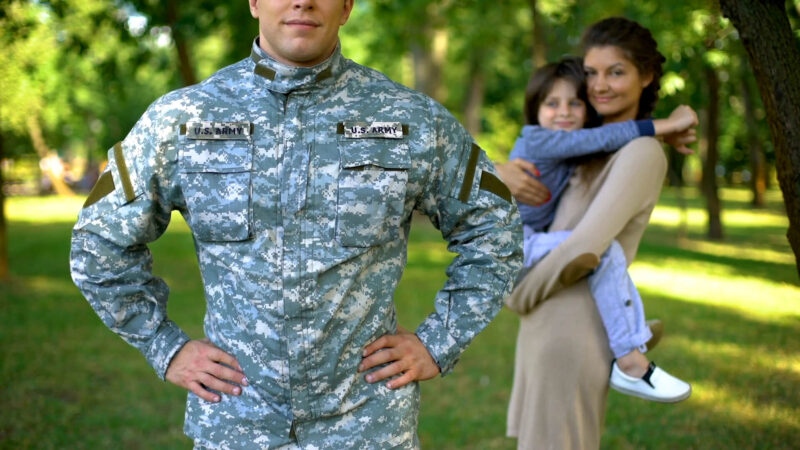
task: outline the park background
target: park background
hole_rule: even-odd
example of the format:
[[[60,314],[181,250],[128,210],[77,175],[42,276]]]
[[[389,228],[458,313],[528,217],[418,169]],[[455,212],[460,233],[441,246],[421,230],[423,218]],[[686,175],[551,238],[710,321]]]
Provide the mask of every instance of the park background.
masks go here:
[[[671,171],[631,272],[645,299],[648,316],[664,319],[667,334],[650,358],[693,384],[693,397],[678,405],[660,405],[610,393],[603,448],[797,448],[800,422],[800,285],[794,256],[785,235],[789,222],[776,175],[776,155],[759,90],[738,32],[712,1],[534,0],[485,1],[357,0],[351,20],[342,30],[343,54],[437,98],[460,119],[494,160],[504,161],[521,125],[524,84],[536,66],[568,54],[578,54],[581,31],[592,22],[613,15],[625,15],[651,29],[667,62],[656,116],[666,116],[677,104],[691,104],[700,114],[698,154],[686,158],[667,148]],[[70,281],[68,270],[69,232],[83,201],[105,159],[106,150],[122,139],[150,102],[167,91],[200,81],[221,67],[248,56],[257,27],[244,1],[10,0],[0,5],[0,154],[4,207],[0,226],[7,231],[8,276],[0,285],[0,448],[191,448],[182,431],[185,392],[159,381],[140,355],[105,328]],[[505,412],[512,380],[517,317],[505,309],[464,354],[453,375],[423,383],[419,434],[424,448],[513,448],[516,441],[505,437]],[[155,270],[171,287],[169,314],[193,337],[202,337],[203,294],[190,232],[177,214],[165,236],[153,245]],[[444,281],[444,269],[452,258],[434,227],[422,219],[415,221],[409,249],[409,264],[396,295],[400,324],[413,329],[432,308],[433,295]],[[797,43],[800,39],[800,0],[788,0],[784,8]]]

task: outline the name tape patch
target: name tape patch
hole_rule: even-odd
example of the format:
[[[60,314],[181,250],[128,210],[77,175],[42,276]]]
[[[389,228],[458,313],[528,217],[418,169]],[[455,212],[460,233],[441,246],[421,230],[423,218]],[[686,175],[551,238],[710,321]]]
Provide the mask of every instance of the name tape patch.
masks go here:
[[[349,139],[370,138],[401,139],[407,133],[406,129],[401,122],[344,122],[339,124],[339,132]]]
[[[253,125],[249,122],[213,122],[202,121],[198,122],[191,122],[181,125],[181,134],[186,135],[187,139],[206,140],[226,140],[247,139],[252,135],[253,129]]]

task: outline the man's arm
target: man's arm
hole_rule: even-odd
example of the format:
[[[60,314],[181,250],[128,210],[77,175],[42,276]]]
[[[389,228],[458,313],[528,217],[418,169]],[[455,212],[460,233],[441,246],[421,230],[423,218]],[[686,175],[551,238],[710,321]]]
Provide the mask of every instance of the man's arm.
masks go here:
[[[522,236],[519,216],[508,189],[496,174],[492,163],[451,115],[437,105],[438,125],[432,144],[438,151],[428,189],[420,200],[418,207],[440,230],[447,241],[449,250],[458,254],[446,271],[449,278],[437,295],[434,303],[435,311],[426,318],[413,335],[401,329],[394,335],[383,336],[365,348],[363,360],[359,370],[363,371],[384,363],[390,364],[371,374],[367,381],[374,382],[402,373],[401,377],[391,381],[388,387],[398,388],[412,381],[431,378],[440,372],[446,374],[451,371],[461,354],[478,333],[484,329],[500,310],[502,299],[509,291],[522,262]]]
[[[154,134],[148,127],[149,121],[146,115],[124,141],[109,150],[109,164],[84,205],[72,236],[70,265],[73,280],[105,325],[141,352],[160,377],[191,390],[207,400],[213,401],[218,395],[203,389],[201,385],[236,395],[235,387],[221,380],[227,379],[241,384],[244,375],[222,366],[219,361],[237,368],[236,359],[207,343],[192,340],[167,316],[166,305],[169,291],[164,281],[152,274],[152,258],[146,244],[158,238],[166,229],[171,213],[167,192],[169,165],[165,160],[170,148],[160,148],[152,142]],[[203,358],[190,357],[199,353]]]

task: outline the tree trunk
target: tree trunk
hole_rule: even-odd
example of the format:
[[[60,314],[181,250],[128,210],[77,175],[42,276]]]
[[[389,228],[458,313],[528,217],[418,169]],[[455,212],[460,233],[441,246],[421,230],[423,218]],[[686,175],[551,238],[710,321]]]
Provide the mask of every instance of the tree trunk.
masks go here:
[[[422,39],[416,41],[411,44],[411,50],[414,67],[415,89],[426,94],[440,102],[444,100],[444,94],[441,81],[442,68],[446,55],[447,45],[446,32],[441,30],[434,30],[430,23],[426,23],[422,27],[420,35]]]
[[[73,191],[64,181],[64,174],[60,159],[57,154],[48,147],[44,139],[38,120],[33,117],[29,117],[27,122],[29,134],[34,148],[40,159],[40,166],[42,171],[51,183],[56,195],[69,196],[75,195]]]
[[[751,204],[755,208],[762,208],[765,206],[766,172],[765,152],[758,136],[758,124],[755,115],[755,108],[753,96],[749,80],[749,74],[747,70],[747,66],[743,64],[742,83],[742,95],[745,111],[745,119],[747,138],[749,148],[752,177],[750,183],[753,196]]]
[[[706,201],[708,220],[708,238],[715,240],[723,239],[722,225],[720,217],[720,204],[716,179],[716,168],[718,160],[719,114],[719,80],[713,67],[706,65],[705,69],[709,98],[705,135],[706,141],[705,157],[703,162],[702,183],[702,188]]]
[[[4,180],[1,166],[0,169],[0,282],[8,282],[10,277],[9,268],[8,241],[7,221],[6,220],[5,207]],[[2,133],[0,130],[0,162],[1,164],[5,156],[4,147],[4,142]]]
[[[179,69],[184,85],[189,86],[197,83],[196,75],[191,61],[191,57],[188,43],[178,23],[179,19],[178,4],[178,0],[167,0],[166,5],[166,19],[171,31],[173,39],[175,43],[179,64]]]
[[[470,58],[470,79],[465,108],[465,125],[467,130],[472,136],[476,136],[482,131],[481,122],[481,112],[484,98],[485,88],[485,77],[482,70],[481,62],[482,58],[477,51]]]
[[[530,8],[532,16],[533,28],[532,33],[533,43],[532,48],[533,50],[532,59],[535,69],[544,66],[547,62],[547,55],[546,34],[544,28],[542,17],[537,8],[537,0],[530,0]]]
[[[668,151],[668,170],[667,174],[670,187],[672,187],[675,194],[680,214],[678,230],[678,238],[683,239],[687,237],[688,233],[688,208],[684,193],[684,189],[685,181],[683,175],[683,168],[685,161],[685,156],[677,152],[674,148],[670,147]]]
[[[669,185],[682,187],[685,185],[685,181],[683,171],[685,165],[686,157],[670,146],[667,153],[669,169],[667,173],[667,177]]]
[[[721,8],[724,15],[730,19],[739,32],[750,61],[767,115],[776,154],[776,168],[789,222],[787,237],[795,255],[797,268],[800,275],[800,127],[796,126],[800,114],[800,50],[787,18],[784,0],[720,0]]]

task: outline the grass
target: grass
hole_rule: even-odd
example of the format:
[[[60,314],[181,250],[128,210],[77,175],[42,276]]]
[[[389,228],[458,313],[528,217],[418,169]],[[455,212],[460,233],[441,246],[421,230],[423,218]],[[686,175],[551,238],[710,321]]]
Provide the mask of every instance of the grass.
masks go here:
[[[659,364],[693,383],[693,397],[677,405],[654,404],[610,392],[602,448],[792,448],[800,431],[800,288],[793,256],[784,235],[787,224],[779,192],[769,192],[767,209],[750,210],[746,190],[723,189],[725,241],[705,241],[705,217],[702,200],[693,189],[684,191],[688,207],[682,213],[674,191],[666,189],[630,272],[644,295],[648,316],[663,318],[668,335],[651,355]],[[69,232],[83,199],[50,198],[9,198],[11,283],[0,287],[0,423],[0,448],[89,449],[101,448],[154,449],[192,448],[182,431],[185,392],[158,380],[139,354],[105,328],[71,282],[68,272]],[[512,449],[516,441],[504,437],[506,408],[513,374],[514,345],[518,326],[516,316],[505,309],[464,354],[453,375],[423,383],[419,433],[423,448]],[[187,227],[177,215],[166,235],[151,247],[156,261],[154,269],[171,287],[170,315],[192,336],[200,337],[204,304],[196,260]],[[408,266],[396,297],[401,325],[412,328],[431,310],[431,299],[444,280],[444,269],[451,258],[436,230],[419,220],[412,235]]]

